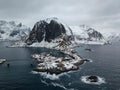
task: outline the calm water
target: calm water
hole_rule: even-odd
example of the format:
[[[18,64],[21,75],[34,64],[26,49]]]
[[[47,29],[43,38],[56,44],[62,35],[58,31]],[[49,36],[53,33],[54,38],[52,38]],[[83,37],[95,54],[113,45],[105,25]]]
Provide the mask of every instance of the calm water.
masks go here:
[[[104,45],[106,46],[95,45],[89,46],[91,45],[82,46],[84,47],[75,48],[78,53],[83,57],[88,58],[93,60],[93,62],[89,62],[83,65],[81,65],[79,70],[77,71],[65,74],[59,77],[59,79],[54,80],[50,80],[50,79],[39,74],[34,74],[31,72],[34,67],[31,67],[30,64],[35,62],[30,58],[31,54],[40,53],[46,50],[42,48],[6,48],[5,46],[9,45],[13,42],[0,42],[0,58],[6,58],[7,60],[7,62],[2,65],[0,65],[0,90],[62,90],[66,89],[81,90],[120,90],[120,43],[115,43],[112,45]],[[97,75],[101,77],[105,78],[106,83],[105,84],[97,85],[93,85],[87,84],[81,81],[81,77],[88,75]],[[93,50],[93,52],[88,52],[84,50],[86,48],[92,48]],[[8,63],[9,63],[10,63],[10,67],[8,69],[6,65]]]

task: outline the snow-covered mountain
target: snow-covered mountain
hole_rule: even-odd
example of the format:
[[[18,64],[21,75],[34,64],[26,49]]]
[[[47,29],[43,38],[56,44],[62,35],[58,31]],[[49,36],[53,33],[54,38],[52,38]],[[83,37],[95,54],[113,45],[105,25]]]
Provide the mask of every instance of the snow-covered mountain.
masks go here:
[[[17,24],[16,22],[12,21],[8,22],[6,21],[0,20],[0,40],[18,40],[23,39],[28,36],[29,32],[30,32],[30,28],[24,25],[21,24],[23,23],[19,23]]]
[[[116,42],[120,41],[120,33],[116,32],[111,32],[107,33],[104,33],[104,35],[105,35],[107,40],[111,42]]]
[[[38,21],[34,26],[27,40],[26,41],[27,45],[36,46],[45,47],[43,46],[48,47],[49,47],[57,45],[60,40],[64,38],[67,38],[66,42],[67,41],[71,41],[74,45],[74,43],[81,44],[81,43],[86,44],[103,44],[107,43],[107,40],[105,40],[104,36],[98,31],[94,29],[84,25],[78,26],[70,26],[69,28],[69,26],[65,24],[61,21],[56,18],[46,18],[48,19]]]
[[[36,23],[33,28],[31,32],[30,33],[29,37],[28,38],[26,41],[27,45],[39,46],[43,47],[41,46],[45,47],[43,46],[48,47],[46,46],[50,47],[53,46],[58,45],[58,43],[62,40],[69,41],[73,39],[73,34],[71,30],[67,25],[62,22],[63,21],[58,20],[58,18],[46,18],[48,19],[41,20]]]
[[[96,30],[85,25],[81,25],[79,26],[70,26],[71,30],[72,29],[75,39],[76,42],[78,43],[91,44],[102,44],[106,43],[105,36],[104,38],[103,34]]]
[[[32,30],[30,30],[30,28],[24,25],[21,24],[23,23],[17,23],[13,21],[9,22],[0,20],[0,40],[19,40],[19,42],[17,42],[18,47],[21,42],[23,46],[27,46],[44,47],[52,47],[56,46],[62,42],[62,44],[65,40],[65,44],[72,43],[72,45],[77,44],[102,44],[109,43],[107,42],[114,39],[118,39],[118,38],[120,35],[120,34],[111,34],[105,35],[107,34],[102,34],[102,33],[92,28],[85,25],[75,26],[69,26],[62,21],[57,18],[53,17],[55,18],[49,18],[36,22]]]

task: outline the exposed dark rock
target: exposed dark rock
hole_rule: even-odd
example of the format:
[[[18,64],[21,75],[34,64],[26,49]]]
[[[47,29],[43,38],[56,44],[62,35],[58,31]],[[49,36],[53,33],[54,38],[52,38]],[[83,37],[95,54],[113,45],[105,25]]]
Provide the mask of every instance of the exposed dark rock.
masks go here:
[[[33,71],[40,72],[46,72],[52,74],[56,74],[57,75],[62,73],[71,71],[72,70],[72,71],[80,69],[78,68],[80,67],[71,68],[71,69],[67,69],[63,67],[61,70],[56,68],[52,69],[46,69],[48,70],[44,69],[36,69],[38,68],[33,69]]]
[[[23,35],[24,37],[28,37],[30,30],[30,28],[24,25],[21,24],[23,23],[16,24],[16,22],[12,21],[9,22],[5,21],[1,21],[0,19],[0,39],[11,40],[21,40],[22,37],[23,39]],[[22,40],[22,41],[26,41],[24,40]]]
[[[77,28],[73,27],[70,28],[72,28],[75,35],[75,38],[78,40],[91,41],[101,41],[105,40],[104,36],[101,34],[103,33],[101,33],[95,29],[87,26],[85,25],[81,25],[81,26]],[[80,32],[79,34],[79,30],[80,28]]]
[[[2,30],[0,30],[0,33],[2,34],[6,33]]]
[[[7,65],[8,69],[10,66],[9,62]]]
[[[96,76],[89,76],[87,79],[88,81],[93,82],[98,82],[98,77]]]
[[[22,27],[22,23],[20,23],[16,26],[18,27]]]
[[[19,33],[21,32],[19,31],[12,31],[10,35],[11,36],[13,37],[14,36],[18,34]]]
[[[34,26],[31,32],[30,33],[30,34],[27,40],[26,41],[27,44],[30,45],[35,42],[40,42],[44,40],[44,41],[49,42],[50,42],[55,39],[60,37],[64,34],[66,34],[66,30],[63,24],[58,22],[55,20],[50,20],[49,24],[46,20],[42,20],[38,22],[34,25]],[[71,36],[68,37],[69,39],[73,37]]]
[[[95,40],[99,40],[103,39],[103,35],[99,32],[93,29],[94,28],[89,28],[87,31],[87,32],[89,36],[88,40],[92,40],[92,38],[97,39]]]
[[[84,49],[87,51],[90,51],[91,53],[92,49],[88,48]]]
[[[6,21],[2,20],[0,20],[0,25],[3,25],[7,23]]]

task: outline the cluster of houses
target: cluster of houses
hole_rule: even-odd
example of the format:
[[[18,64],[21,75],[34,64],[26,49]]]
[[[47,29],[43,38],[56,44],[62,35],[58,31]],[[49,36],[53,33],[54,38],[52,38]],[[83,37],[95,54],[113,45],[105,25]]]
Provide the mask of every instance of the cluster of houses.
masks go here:
[[[76,70],[80,67],[78,66],[84,63],[83,62],[80,56],[76,55],[78,54],[72,51],[74,50],[69,51],[71,50],[67,51],[60,51],[62,52],[68,55],[65,57],[56,57],[52,55],[47,53],[37,54],[32,55],[32,58],[36,60],[37,62],[37,67],[33,70],[40,72],[47,72],[52,74],[55,73],[53,74],[58,74],[72,70]]]

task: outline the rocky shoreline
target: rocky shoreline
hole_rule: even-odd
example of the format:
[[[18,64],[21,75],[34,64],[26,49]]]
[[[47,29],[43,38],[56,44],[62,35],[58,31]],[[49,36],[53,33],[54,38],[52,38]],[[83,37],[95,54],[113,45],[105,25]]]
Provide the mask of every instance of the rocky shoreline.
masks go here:
[[[57,57],[53,56],[50,54],[44,53],[40,54],[36,54],[32,55],[32,58],[36,60],[37,62],[37,66],[34,70],[33,68],[33,71],[42,72],[46,72],[52,74],[59,74],[70,71],[77,70],[78,70],[80,65],[82,65],[86,60],[87,62],[86,58],[84,61],[83,58],[78,55],[77,54],[74,50],[70,50],[68,51],[59,51],[61,52],[68,55],[69,56],[63,57]]]

